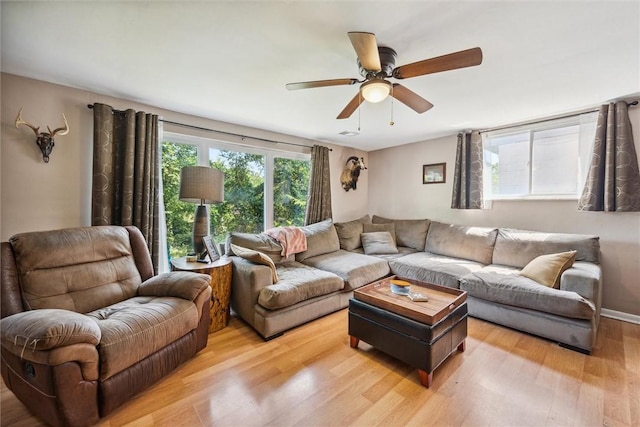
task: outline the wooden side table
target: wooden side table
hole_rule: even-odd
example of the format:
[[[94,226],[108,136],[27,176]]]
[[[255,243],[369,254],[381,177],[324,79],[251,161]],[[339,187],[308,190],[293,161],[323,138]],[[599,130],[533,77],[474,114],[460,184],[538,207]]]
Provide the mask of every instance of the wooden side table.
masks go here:
[[[187,262],[185,257],[171,259],[172,271],[189,271],[211,275],[210,285],[212,290],[210,312],[210,320],[209,333],[217,331],[227,326],[229,322],[230,314],[230,299],[232,275],[232,262],[230,258],[224,256],[211,263]]]

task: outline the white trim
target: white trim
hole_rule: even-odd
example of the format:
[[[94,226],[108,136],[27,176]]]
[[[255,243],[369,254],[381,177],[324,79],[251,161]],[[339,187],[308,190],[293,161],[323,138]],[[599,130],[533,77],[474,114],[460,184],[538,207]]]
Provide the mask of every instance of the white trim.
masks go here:
[[[603,308],[601,311],[601,316],[614,319],[623,321],[635,324],[640,324],[640,315],[636,315],[632,314]]]

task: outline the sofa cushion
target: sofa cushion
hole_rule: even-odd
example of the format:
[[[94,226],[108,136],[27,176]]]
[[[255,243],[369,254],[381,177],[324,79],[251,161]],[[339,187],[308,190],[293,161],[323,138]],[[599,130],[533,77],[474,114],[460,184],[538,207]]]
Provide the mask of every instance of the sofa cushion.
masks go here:
[[[563,272],[573,265],[577,251],[570,251],[556,254],[542,255],[536,258],[524,267],[520,273],[521,276],[527,277],[545,286],[554,288],[558,288],[560,283],[560,278]]]
[[[363,224],[363,233],[378,232],[382,232],[384,231],[389,232],[395,244],[396,244],[395,226],[393,223],[375,224]]]
[[[197,327],[199,319],[198,309],[194,303],[181,298],[167,297],[146,297],[136,297],[87,313],[89,317],[95,319],[101,332],[101,339],[98,349],[100,356],[100,380],[103,381],[140,361],[180,338]]]
[[[63,309],[83,313],[133,297],[142,281],[134,259],[127,229],[119,226],[97,226],[17,234],[10,239],[15,256],[22,292],[23,302],[28,309]]]
[[[306,259],[304,263],[308,265],[322,270],[331,272],[342,278],[345,282],[345,290],[355,289],[386,276],[389,272],[389,267],[387,261],[376,257],[341,250],[334,252],[325,254]]]
[[[378,232],[363,233],[361,237],[365,254],[369,255],[384,254],[397,254],[398,250],[390,233],[386,231]]]
[[[231,244],[260,252],[268,256],[276,263],[283,262],[284,260],[282,254],[283,248],[275,239],[263,233],[256,234],[248,233],[231,232],[226,241],[226,253],[230,255],[236,255],[231,248]]]
[[[542,255],[576,250],[576,261],[584,261],[599,264],[600,254],[599,237],[590,235],[550,233],[510,229],[499,229],[494,250],[492,263],[522,268],[535,258]]]
[[[340,250],[340,242],[334,225],[333,224],[331,218],[323,221],[313,224],[307,226],[301,227],[307,238],[307,251],[295,254],[295,260],[299,262],[303,261],[308,258]]]
[[[493,251],[494,246],[497,234],[497,229],[493,228],[478,227],[449,224],[432,221],[427,235],[425,251],[433,253],[472,260],[485,264],[491,264]]]
[[[458,288],[460,278],[471,272],[480,270],[484,265],[480,263],[466,259],[456,258],[425,252],[418,252],[388,261],[392,272],[399,277],[407,278],[429,283],[441,285],[453,288]]]
[[[528,278],[518,275],[519,269],[498,265],[491,265],[465,276],[460,280],[460,289],[466,291],[470,297],[476,298],[501,304],[529,309],[577,319],[591,319],[595,314],[595,305],[590,301],[574,292],[555,289],[543,286]]]
[[[425,249],[426,237],[430,222],[428,219],[390,219],[374,215],[371,221],[375,224],[388,223],[393,223],[395,228],[396,246],[404,246],[413,248],[421,251]]]
[[[238,256],[254,263],[268,266],[271,270],[273,284],[274,283],[278,282],[278,277],[276,268],[275,264],[271,258],[265,254],[260,252],[238,246],[234,244],[230,244],[232,251]]]
[[[288,262],[278,266],[278,273],[280,280],[275,284],[267,286],[261,290],[258,298],[258,302],[262,307],[272,310],[287,307],[308,299],[338,291],[344,288],[344,281],[336,275],[329,272],[320,270],[297,262]]]
[[[390,254],[381,254],[371,255],[388,261],[402,257],[406,255],[419,252],[415,249],[402,246],[397,246],[398,253]],[[353,251],[355,253],[364,254],[364,248],[359,248]]]
[[[368,214],[360,218],[348,222],[334,223],[338,236],[340,244],[340,248],[349,251],[354,250],[362,246],[360,235],[363,231],[363,224],[372,222],[370,217]]]

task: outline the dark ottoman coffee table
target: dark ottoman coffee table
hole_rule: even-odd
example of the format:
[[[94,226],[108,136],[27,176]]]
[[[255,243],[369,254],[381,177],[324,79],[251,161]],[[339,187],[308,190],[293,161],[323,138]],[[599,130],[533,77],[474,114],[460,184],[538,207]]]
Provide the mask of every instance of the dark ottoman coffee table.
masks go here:
[[[421,384],[430,387],[435,369],[455,350],[464,351],[467,332],[467,308],[465,291],[407,279],[402,279],[411,283],[411,292],[427,295],[429,300],[425,302],[416,302],[403,295],[393,294],[390,289],[391,279],[402,278],[389,277],[355,290],[354,296],[349,303],[349,331],[351,347],[356,348],[360,340],[418,369]]]

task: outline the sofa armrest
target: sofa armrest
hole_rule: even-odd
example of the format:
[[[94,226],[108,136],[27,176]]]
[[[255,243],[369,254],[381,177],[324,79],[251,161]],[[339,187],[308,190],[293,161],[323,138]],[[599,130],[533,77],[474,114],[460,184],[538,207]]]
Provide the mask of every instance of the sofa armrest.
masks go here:
[[[575,292],[581,296],[595,303],[598,308],[600,306],[601,282],[602,276],[601,267],[597,264],[586,262],[575,262],[573,266],[564,272],[561,277],[560,290],[571,291]]]
[[[258,298],[261,290],[266,287],[273,284],[271,269],[267,266],[253,263],[237,256],[232,256],[233,268],[231,302],[234,311],[240,315],[244,320],[253,326],[254,318],[255,306],[258,302]]]
[[[138,287],[138,296],[160,296],[177,297],[191,301],[195,301],[198,296],[209,288],[211,277],[208,275],[191,272],[177,271],[157,275],[145,281]]]
[[[28,350],[33,351],[45,351],[76,344],[89,344],[96,347],[101,339],[101,332],[96,322],[89,317],[82,314],[66,310],[56,309],[38,309],[15,314],[0,320],[1,341],[4,348],[21,356]]]

